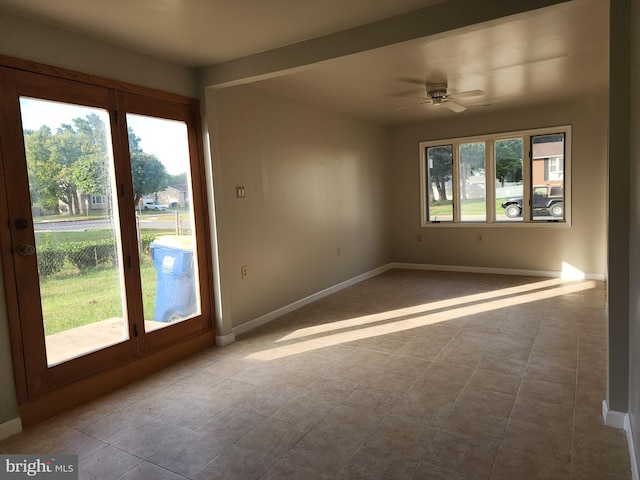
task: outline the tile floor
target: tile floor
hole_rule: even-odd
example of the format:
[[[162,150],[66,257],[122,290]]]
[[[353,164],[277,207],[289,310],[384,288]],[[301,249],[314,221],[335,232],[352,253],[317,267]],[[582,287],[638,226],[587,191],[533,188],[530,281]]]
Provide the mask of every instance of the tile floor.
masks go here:
[[[81,479],[263,479],[374,479],[609,480],[631,478],[625,433],[602,424],[601,403],[605,395],[606,353],[605,284],[591,281],[567,283],[557,279],[401,270],[391,270],[284,316],[239,338],[234,345],[208,350],[133,385],[0,442],[0,450],[6,453],[78,453]]]

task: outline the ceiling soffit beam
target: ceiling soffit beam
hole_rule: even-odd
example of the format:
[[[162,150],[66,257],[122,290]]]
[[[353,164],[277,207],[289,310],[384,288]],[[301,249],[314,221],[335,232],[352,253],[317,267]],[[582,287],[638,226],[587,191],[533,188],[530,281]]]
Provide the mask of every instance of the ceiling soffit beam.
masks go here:
[[[474,0],[452,0],[368,24],[259,53],[202,68],[197,72],[200,88],[221,88],[248,83],[298,71],[308,66],[338,58],[403,42],[413,40],[483,23],[570,1],[571,0],[493,0],[489,2]]]

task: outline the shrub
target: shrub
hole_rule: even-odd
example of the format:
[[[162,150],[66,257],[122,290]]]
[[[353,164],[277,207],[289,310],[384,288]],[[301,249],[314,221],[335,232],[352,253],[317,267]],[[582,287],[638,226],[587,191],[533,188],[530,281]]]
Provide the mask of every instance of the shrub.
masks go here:
[[[156,238],[155,234],[144,233],[140,235],[140,239],[141,253],[151,254],[150,253],[150,243]]]
[[[65,251],[59,249],[55,249],[48,245],[43,245],[37,249],[37,262],[39,275],[42,277],[47,277],[55,274],[61,271],[65,261],[66,255]]]
[[[113,239],[105,239],[96,241],[73,242],[64,244],[63,248],[70,263],[79,269],[82,270],[113,262],[115,255],[115,245]]]

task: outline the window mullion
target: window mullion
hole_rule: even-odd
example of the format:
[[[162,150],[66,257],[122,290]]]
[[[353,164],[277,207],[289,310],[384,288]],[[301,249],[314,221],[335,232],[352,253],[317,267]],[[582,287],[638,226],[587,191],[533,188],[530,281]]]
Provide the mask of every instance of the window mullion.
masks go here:
[[[452,190],[453,212],[453,223],[460,223],[461,219],[460,189],[460,156],[459,152],[460,144],[459,142],[453,142],[452,147],[452,156],[451,160],[452,164]]]
[[[486,212],[486,223],[494,223],[496,219],[495,214],[495,205],[496,201],[495,188],[495,184],[496,180],[494,160],[495,156],[495,149],[494,145],[495,139],[491,139],[487,138],[485,144],[485,190]]]

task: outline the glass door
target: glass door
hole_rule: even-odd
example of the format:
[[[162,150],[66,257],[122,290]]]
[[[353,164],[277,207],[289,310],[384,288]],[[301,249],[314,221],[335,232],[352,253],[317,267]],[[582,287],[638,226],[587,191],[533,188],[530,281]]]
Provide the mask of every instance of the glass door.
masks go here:
[[[0,69],[0,109],[4,115],[0,124],[2,172],[7,204],[0,212],[9,219],[9,234],[0,233],[3,245],[10,244],[10,252],[3,256],[6,272],[11,272],[16,299],[13,315],[18,326],[26,397],[33,400],[53,389],[157,351],[213,329],[209,289],[206,208],[196,102],[140,95],[33,73]]]
[[[24,97],[19,97],[32,213],[31,223],[35,234],[35,251],[24,245],[18,254],[36,256],[46,350],[47,365],[52,366],[127,340],[129,336],[125,295],[120,232],[109,115],[105,109]]]

